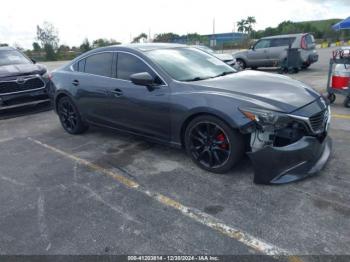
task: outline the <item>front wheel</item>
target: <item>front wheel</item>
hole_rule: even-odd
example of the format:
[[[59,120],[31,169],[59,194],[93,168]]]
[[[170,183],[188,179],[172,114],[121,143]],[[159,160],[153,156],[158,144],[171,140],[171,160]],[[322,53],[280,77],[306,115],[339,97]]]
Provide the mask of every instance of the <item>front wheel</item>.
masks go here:
[[[336,98],[336,95],[333,93],[329,93],[327,97],[329,101],[331,104],[335,102]]]
[[[244,70],[246,68],[246,64],[244,60],[240,59],[237,59],[236,62],[241,70]]]
[[[68,133],[73,134],[80,134],[84,132],[88,129],[88,125],[83,121],[79,112],[73,101],[68,97],[63,97],[58,101],[57,112],[62,126]]]
[[[187,153],[191,156],[192,160],[201,168],[214,173],[226,173],[239,161],[244,153],[244,141],[241,134],[234,130],[221,120],[212,116],[201,116],[192,120],[186,129],[185,136],[185,144]]]
[[[344,105],[346,108],[350,108],[350,96],[347,96],[344,101]]]

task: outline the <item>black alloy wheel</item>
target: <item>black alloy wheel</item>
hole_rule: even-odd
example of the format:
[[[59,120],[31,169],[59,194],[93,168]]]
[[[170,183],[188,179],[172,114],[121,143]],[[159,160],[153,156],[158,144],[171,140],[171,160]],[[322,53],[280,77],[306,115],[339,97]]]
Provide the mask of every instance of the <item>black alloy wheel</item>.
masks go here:
[[[327,97],[329,101],[331,104],[335,102],[336,98],[336,95],[333,93],[329,93]]]
[[[186,131],[185,138],[186,148],[192,159],[197,165],[206,170],[217,173],[223,173],[229,171],[239,160],[244,152],[243,139],[238,132],[232,129],[224,122],[217,118],[210,116],[205,116],[194,119],[189,125]]]
[[[74,102],[68,97],[63,97],[58,101],[57,112],[59,116],[60,121],[63,127],[68,133],[73,134],[80,134],[87,130],[88,126],[88,125],[83,122],[79,113],[79,112],[74,104]]]

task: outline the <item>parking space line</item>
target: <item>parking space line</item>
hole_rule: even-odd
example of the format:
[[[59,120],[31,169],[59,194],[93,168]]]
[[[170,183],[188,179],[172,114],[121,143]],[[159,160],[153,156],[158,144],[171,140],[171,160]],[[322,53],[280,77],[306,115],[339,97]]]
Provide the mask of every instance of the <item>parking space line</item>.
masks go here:
[[[5,139],[0,139],[0,143],[2,143],[10,141],[14,139],[15,138],[7,138]]]
[[[226,225],[216,218],[201,211],[195,208],[189,207],[182,204],[173,199],[156,192],[151,191],[132,180],[115,171],[112,171],[84,159],[78,157],[35,139],[28,137],[29,140],[43,147],[63,156],[86,166],[93,170],[104,174],[111,177],[130,189],[132,189],[142,193],[164,205],[175,209],[179,211],[184,215],[189,218],[215,230],[220,233],[238,241],[247,246],[259,252],[260,253],[277,257],[291,254],[291,252],[278,247],[257,238],[249,234],[231,226]],[[298,256],[289,256],[288,259],[293,262],[302,261]]]
[[[342,119],[349,119],[350,121],[350,115],[346,114],[332,114],[332,117]]]

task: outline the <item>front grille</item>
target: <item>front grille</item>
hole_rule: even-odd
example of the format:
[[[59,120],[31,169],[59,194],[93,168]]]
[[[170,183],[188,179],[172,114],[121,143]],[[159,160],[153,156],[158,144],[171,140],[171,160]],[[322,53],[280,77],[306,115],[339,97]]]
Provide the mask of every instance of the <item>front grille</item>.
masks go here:
[[[328,110],[326,109],[310,117],[309,120],[313,132],[318,133],[323,132],[327,123],[328,117]]]
[[[46,85],[45,84],[39,77],[29,77],[21,79],[22,81],[13,80],[0,82],[0,95],[3,94],[8,94],[22,92],[28,91],[36,89],[42,88]]]

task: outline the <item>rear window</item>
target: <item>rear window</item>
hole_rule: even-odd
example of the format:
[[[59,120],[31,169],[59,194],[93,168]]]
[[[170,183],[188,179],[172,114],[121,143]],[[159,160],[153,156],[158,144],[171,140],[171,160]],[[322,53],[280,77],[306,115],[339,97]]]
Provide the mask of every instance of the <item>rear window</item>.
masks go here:
[[[296,38],[277,38],[275,39],[271,39],[271,47],[279,47],[286,46],[286,47],[293,43],[295,39]]]
[[[86,58],[84,72],[92,74],[101,76],[112,77],[112,71],[113,53],[107,52],[103,53],[92,55]],[[79,62],[79,71],[81,71],[80,68],[82,66]]]
[[[314,44],[315,41],[313,35],[309,34],[305,36],[306,42],[308,46]]]

